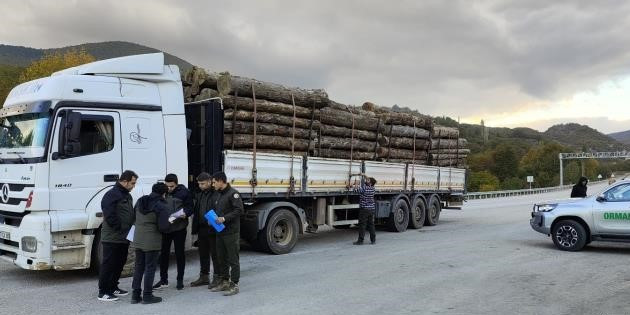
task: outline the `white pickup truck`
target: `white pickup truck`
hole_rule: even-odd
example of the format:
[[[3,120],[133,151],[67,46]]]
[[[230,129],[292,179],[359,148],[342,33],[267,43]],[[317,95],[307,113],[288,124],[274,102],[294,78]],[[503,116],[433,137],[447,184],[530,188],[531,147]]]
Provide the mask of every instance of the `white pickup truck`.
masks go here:
[[[172,65],[164,65],[164,55],[159,53],[125,57],[100,61],[61,71],[48,77],[21,84],[11,91],[0,112],[0,257],[26,269],[39,270],[50,269],[61,270],[86,268],[98,264],[100,227],[103,219],[100,205],[102,196],[116,181],[122,170],[134,170],[140,177],[133,195],[134,199],[150,191],[150,186],[170,172],[188,180],[189,187],[195,188],[194,177],[201,171],[211,172],[224,170],[232,186],[240,191],[246,206],[242,218],[241,236],[261,249],[277,254],[291,252],[306,225],[344,227],[357,223],[358,196],[347,189],[353,174],[363,173],[376,178],[377,221],[399,232],[437,223],[442,208],[461,206],[465,191],[465,169],[370,161],[343,160],[226,150],[223,146],[223,111],[221,98],[185,104],[179,69]]]
[[[559,249],[569,251],[578,251],[592,241],[613,241],[630,242],[630,181],[624,179],[609,186],[601,193],[585,198],[573,198],[568,200],[542,203],[535,204],[531,215],[530,224],[533,229],[541,233],[551,236],[554,243]]]

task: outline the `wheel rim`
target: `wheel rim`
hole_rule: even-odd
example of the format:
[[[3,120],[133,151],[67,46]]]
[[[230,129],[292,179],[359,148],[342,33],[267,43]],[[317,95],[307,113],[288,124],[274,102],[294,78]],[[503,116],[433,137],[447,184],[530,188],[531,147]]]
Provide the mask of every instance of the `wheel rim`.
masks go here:
[[[415,208],[414,206],[414,212],[415,218],[414,216],[414,221],[419,224],[420,223],[423,221],[421,217],[422,210],[420,206],[416,206]]]
[[[573,226],[567,225],[562,225],[557,231],[555,236],[558,243],[563,247],[568,248],[574,246],[578,242],[579,238],[577,230]]]
[[[400,224],[404,223],[404,212],[402,208],[403,207],[399,207],[396,212],[395,219],[398,224]]]
[[[290,224],[287,219],[282,219],[277,222],[272,230],[272,238],[275,243],[279,245],[284,246],[289,244],[292,238],[293,234],[293,230]]]
[[[433,220],[434,219],[437,217],[437,208],[435,204],[433,204],[430,208],[430,216]]]

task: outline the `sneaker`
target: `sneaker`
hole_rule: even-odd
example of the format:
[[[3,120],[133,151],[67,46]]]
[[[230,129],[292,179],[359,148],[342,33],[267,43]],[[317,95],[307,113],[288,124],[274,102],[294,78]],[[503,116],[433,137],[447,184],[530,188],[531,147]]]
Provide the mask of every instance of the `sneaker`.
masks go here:
[[[183,280],[178,280],[177,282],[176,289],[179,290],[183,290],[184,287]]]
[[[101,301],[117,301],[118,299],[118,297],[116,295],[112,294],[99,294],[98,296],[98,300]]]
[[[208,285],[209,283],[208,275],[202,274],[201,274],[198,279],[192,282],[191,283],[191,287],[195,287],[204,285]]]
[[[376,241],[371,241],[370,243],[371,245],[375,245]]]
[[[230,288],[230,284],[228,281],[224,280],[222,280],[220,284],[217,286],[211,289],[210,288],[211,292],[217,292],[226,291]]]
[[[353,242],[353,245],[363,245],[363,241],[355,241],[357,242]]]
[[[229,289],[222,295],[226,296],[230,296],[235,295],[239,293],[239,285],[236,283],[230,283]]]
[[[151,304],[158,303],[162,302],[163,298],[152,295],[148,295],[150,296],[144,296],[142,300],[142,304]]]
[[[129,292],[125,290],[118,288],[117,287],[114,291],[114,295],[119,296],[124,296],[128,295]]]
[[[131,304],[137,304],[142,302],[141,290],[134,290],[134,291],[132,294],[131,300]]]
[[[159,290],[165,288],[167,288],[169,285],[167,281],[159,281],[153,287],[152,286],[153,290]]]
[[[218,286],[221,282],[220,278],[218,276],[214,276],[212,282],[208,285],[208,289],[210,289],[210,290]]]

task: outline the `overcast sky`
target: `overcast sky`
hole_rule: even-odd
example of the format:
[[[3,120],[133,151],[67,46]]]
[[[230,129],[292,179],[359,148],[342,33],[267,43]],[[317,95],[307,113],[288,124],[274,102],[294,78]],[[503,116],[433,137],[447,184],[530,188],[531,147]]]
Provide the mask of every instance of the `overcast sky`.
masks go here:
[[[483,118],[491,126],[524,126],[544,130],[552,124],[562,122],[586,123],[603,132],[630,130],[630,35],[630,1],[549,1],[545,0],[485,1],[295,1],[163,1],[157,0],[111,1],[101,0],[49,1],[3,0],[0,6],[0,43],[41,48],[48,48],[111,40],[131,41],[166,51],[212,71],[228,70],[234,74],[306,88],[325,88],[333,100],[349,104],[360,104],[367,101],[389,106],[396,104],[413,108],[427,114],[460,117],[462,121],[478,123]]]

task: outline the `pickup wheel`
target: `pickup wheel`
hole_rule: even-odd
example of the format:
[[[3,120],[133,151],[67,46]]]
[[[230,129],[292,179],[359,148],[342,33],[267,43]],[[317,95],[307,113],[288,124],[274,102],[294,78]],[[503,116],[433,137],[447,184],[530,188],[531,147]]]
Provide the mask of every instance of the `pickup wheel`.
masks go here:
[[[96,233],[92,244],[91,257],[89,271],[95,274],[99,274],[100,268],[102,262],[103,256],[103,250],[101,240],[100,242],[101,236],[100,228]]]
[[[411,207],[410,214],[409,225],[408,227],[412,229],[418,229],[425,225],[424,224],[426,219],[426,206],[424,200],[420,197],[416,197],[413,202]]]
[[[389,217],[387,221],[387,226],[390,231],[395,232],[405,232],[409,224],[409,207],[405,199],[399,197],[395,202]]]
[[[441,210],[441,205],[437,196],[434,195],[429,199],[427,215],[426,216],[425,225],[429,226],[433,226],[438,224],[439,218]]]
[[[284,209],[278,209],[271,214],[264,229],[259,232],[258,243],[258,248],[273,254],[285,254],[290,252],[297,242],[299,231],[299,224],[295,215],[290,210]]]
[[[551,236],[556,247],[561,250],[570,251],[579,251],[586,245],[587,239],[586,229],[579,223],[573,220],[562,220],[554,225]]]

